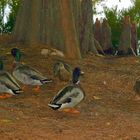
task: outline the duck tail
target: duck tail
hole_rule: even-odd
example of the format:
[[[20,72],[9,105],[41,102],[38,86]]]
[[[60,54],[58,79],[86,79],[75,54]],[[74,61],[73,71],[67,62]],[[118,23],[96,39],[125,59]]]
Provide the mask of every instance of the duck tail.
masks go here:
[[[52,83],[54,81],[51,79],[44,79],[40,81],[43,83]]]
[[[58,110],[61,106],[61,104],[48,104],[48,106],[52,108],[54,110]]]
[[[24,91],[21,89],[17,89],[19,90],[12,90],[15,95],[18,94],[22,93]]]

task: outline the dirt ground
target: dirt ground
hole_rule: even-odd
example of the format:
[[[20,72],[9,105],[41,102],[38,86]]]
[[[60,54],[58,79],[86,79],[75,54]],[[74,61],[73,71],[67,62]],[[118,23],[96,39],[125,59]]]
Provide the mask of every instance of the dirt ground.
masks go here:
[[[36,93],[32,91],[32,87],[26,87],[25,92],[17,96],[7,99],[0,100],[0,140],[140,140],[140,101],[134,101],[133,98],[134,94],[133,90],[133,86],[136,80],[140,78],[140,58],[136,57],[113,57],[109,56],[105,57],[93,56],[88,56],[80,61],[73,61],[67,60],[73,67],[78,66],[86,73],[81,79],[81,85],[85,91],[86,95],[85,100],[78,105],[77,108],[80,112],[78,115],[70,114],[62,112],[54,111],[47,105],[52,98],[61,88],[67,84],[66,82],[61,82],[55,77],[53,77],[52,68],[54,61],[54,59],[46,57],[40,55],[40,46],[35,50],[31,47],[30,49],[25,47],[25,49],[22,49],[23,53],[22,61],[34,67],[39,70],[45,75],[49,77],[54,79],[54,83],[46,85],[42,89],[40,93]],[[10,47],[0,47],[0,55],[3,60],[4,58],[5,66],[5,70],[11,71],[13,59],[8,52],[10,52]]]

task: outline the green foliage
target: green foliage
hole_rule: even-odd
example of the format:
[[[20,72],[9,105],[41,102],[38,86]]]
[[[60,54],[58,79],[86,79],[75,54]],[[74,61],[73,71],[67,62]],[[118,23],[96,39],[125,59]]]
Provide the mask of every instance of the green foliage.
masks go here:
[[[4,26],[4,21],[5,9],[7,5],[8,0],[1,0],[0,3],[0,33],[2,33],[3,32],[5,27]]]
[[[134,0],[134,6],[129,8],[129,9],[124,10],[122,11],[122,15],[129,15],[132,21],[135,21],[136,23],[140,23],[140,0]]]
[[[124,16],[129,15],[131,20],[131,21],[136,22],[138,27],[137,30],[138,35],[138,39],[140,39],[140,7],[139,9],[140,5],[140,0],[132,0],[134,5],[131,7],[127,9],[124,9],[120,11],[117,10],[117,7],[109,9],[110,8],[104,8],[104,12],[110,26],[112,30],[112,43],[115,48],[118,45],[120,37],[122,24],[122,19],[123,21]]]
[[[12,30],[15,24],[17,12],[19,7],[20,0],[1,0],[0,3],[0,33],[11,33]],[[10,12],[7,18],[7,22],[5,24],[4,21],[4,17],[6,13],[6,8],[7,6],[10,10]]]
[[[12,32],[12,30],[15,24],[17,12],[19,8],[19,4],[20,0],[9,0],[9,1],[8,5],[10,9],[10,13],[6,24],[5,25],[5,32],[9,32],[7,33]]]
[[[134,0],[134,6],[129,8],[130,9],[122,10],[122,14],[121,12],[122,16],[129,15],[131,20],[132,21],[136,23],[137,23],[138,29],[137,30],[139,41],[140,39],[140,0]]]
[[[121,23],[122,19],[120,15],[121,14],[117,12],[117,7],[113,8],[110,8],[112,9],[106,8],[104,8],[104,11],[106,18],[107,19],[109,24],[111,28],[112,38],[112,43],[114,47],[117,47],[118,46],[121,32]]]

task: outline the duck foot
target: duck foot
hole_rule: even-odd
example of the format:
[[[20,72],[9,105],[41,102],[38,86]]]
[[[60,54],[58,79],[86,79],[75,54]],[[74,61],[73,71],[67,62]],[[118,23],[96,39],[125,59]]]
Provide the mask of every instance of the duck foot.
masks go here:
[[[22,92],[23,91],[28,88],[26,87],[28,86],[22,86],[21,90],[22,88]]]
[[[0,95],[0,99],[4,99],[12,97],[12,95],[8,94],[3,94],[5,95]]]
[[[134,99],[135,101],[139,101],[140,100],[140,96],[139,95],[135,95]]]
[[[63,109],[62,111],[67,113],[76,114],[80,114],[80,111],[77,110],[73,108],[66,108],[68,109]]]
[[[36,87],[32,89],[32,90],[36,92],[40,92],[40,86],[36,86]]]

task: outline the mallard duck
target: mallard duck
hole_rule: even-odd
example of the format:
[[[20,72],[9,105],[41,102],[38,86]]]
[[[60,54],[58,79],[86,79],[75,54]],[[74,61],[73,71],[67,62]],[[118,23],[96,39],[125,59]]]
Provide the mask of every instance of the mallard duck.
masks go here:
[[[11,74],[3,70],[3,62],[4,61],[0,60],[0,92],[3,93],[8,93],[10,94],[5,94],[0,96],[1,99],[7,98],[12,96],[13,95],[19,94],[19,93],[23,92],[21,89],[20,85],[19,85]]]
[[[62,61],[57,61],[54,65],[53,70],[54,76],[57,76],[60,80],[65,81],[70,81],[72,72],[72,69],[70,65]]]
[[[15,59],[13,66],[14,68],[13,72],[13,76],[22,83],[26,85],[32,85],[37,87],[32,90],[39,91],[41,85],[43,85],[43,84],[52,82],[52,79],[49,79],[44,76],[37,70],[25,64],[20,63],[21,55],[20,50],[16,48],[13,48],[11,51],[11,53]]]
[[[48,106],[55,110],[61,110],[72,113],[79,113],[79,111],[75,110],[74,107],[80,103],[84,98],[85,94],[83,90],[80,86],[79,83],[80,83],[79,80],[79,76],[84,74],[83,73],[83,71],[82,73],[79,67],[76,67],[73,71],[72,78],[72,82],[59,91],[58,93],[53,99]]]

